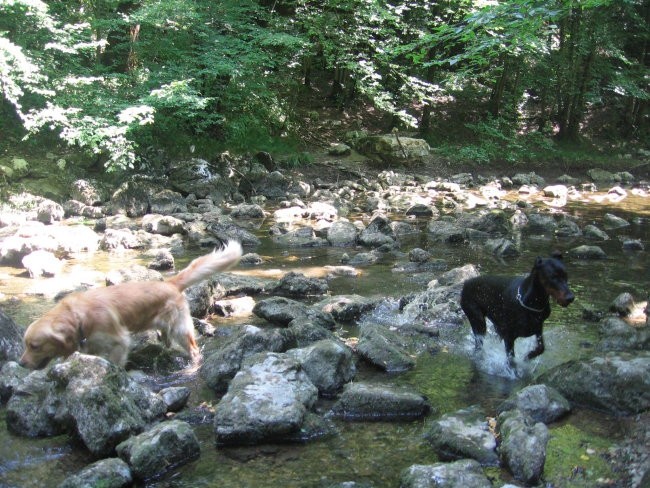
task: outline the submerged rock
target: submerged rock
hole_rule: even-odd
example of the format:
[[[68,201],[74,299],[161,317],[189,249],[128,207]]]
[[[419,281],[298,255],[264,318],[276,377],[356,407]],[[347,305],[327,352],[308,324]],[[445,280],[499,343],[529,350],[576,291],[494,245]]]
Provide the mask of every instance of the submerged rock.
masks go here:
[[[381,385],[355,382],[346,385],[344,390],[339,399],[331,409],[331,415],[348,420],[407,420],[422,417],[430,411],[431,407],[425,396],[414,391],[387,385]]]
[[[92,487],[111,488],[124,488],[132,486],[133,480],[132,474],[128,464],[118,458],[109,458],[98,461],[87,466],[75,474],[67,478],[57,488],[88,488]]]
[[[484,473],[480,464],[473,460],[465,459],[450,463],[438,463],[431,465],[413,465],[401,472],[399,488],[493,488],[492,484]]]

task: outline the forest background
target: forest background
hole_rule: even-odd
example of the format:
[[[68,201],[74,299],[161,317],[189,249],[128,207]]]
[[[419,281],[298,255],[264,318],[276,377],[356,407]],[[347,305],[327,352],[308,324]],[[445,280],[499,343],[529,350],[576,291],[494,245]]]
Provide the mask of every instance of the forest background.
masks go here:
[[[73,147],[102,171],[151,169],[167,159],[191,153],[208,159],[218,151],[253,152],[262,150],[287,155],[288,165],[309,164],[312,147],[334,142],[326,130],[340,128],[338,136],[361,131],[413,133],[426,139],[440,156],[471,165],[516,164],[611,160],[613,154],[646,160],[650,157],[648,140],[650,5],[649,0],[463,0],[425,1],[333,0],[313,1],[275,0],[68,0],[64,1],[0,0],[0,151],[6,153],[21,148]]]

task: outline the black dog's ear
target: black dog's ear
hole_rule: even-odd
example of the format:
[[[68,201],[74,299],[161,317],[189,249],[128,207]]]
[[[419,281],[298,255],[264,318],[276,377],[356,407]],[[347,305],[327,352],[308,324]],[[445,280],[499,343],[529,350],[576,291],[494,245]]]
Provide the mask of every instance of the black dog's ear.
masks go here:
[[[560,260],[563,260],[563,256],[562,252],[558,250],[554,250],[553,252],[552,250],[551,256],[552,258]]]

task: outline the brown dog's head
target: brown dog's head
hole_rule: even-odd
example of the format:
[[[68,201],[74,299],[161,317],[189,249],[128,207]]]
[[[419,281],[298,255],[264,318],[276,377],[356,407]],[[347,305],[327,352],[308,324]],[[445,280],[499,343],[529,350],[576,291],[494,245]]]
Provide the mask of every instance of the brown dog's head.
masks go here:
[[[56,357],[68,356],[78,349],[78,330],[74,323],[64,315],[49,313],[34,322],[27,328],[24,337],[25,351],[19,361],[21,366],[31,369],[40,369],[46,366],[50,360]]]

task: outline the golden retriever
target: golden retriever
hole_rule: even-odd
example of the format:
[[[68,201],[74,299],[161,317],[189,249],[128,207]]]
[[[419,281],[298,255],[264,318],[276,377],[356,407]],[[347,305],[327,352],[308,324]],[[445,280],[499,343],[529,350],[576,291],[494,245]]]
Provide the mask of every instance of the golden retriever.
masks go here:
[[[194,335],[194,328],[188,305],[182,291],[192,285],[200,282],[217,272],[227,269],[238,262],[242,253],[241,245],[235,241],[229,241],[222,249],[196,259],[180,272],[164,281],[131,282],[70,294],[43,316],[29,325],[24,336],[25,351],[19,362],[22,366],[32,369],[41,369],[54,357],[65,357],[76,351],[102,356],[116,364],[124,366],[129,352],[130,333],[157,329],[168,347],[173,339],[185,350],[192,360],[193,364],[198,365],[201,357]]]

